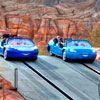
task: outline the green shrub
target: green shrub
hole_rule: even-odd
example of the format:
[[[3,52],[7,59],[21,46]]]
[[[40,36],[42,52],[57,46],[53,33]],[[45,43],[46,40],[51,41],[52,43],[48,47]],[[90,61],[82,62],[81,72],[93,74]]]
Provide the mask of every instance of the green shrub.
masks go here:
[[[99,27],[93,30],[90,34],[90,39],[89,39],[92,45],[96,47],[100,47],[100,24]]]
[[[39,55],[49,55],[49,52],[47,51],[45,46],[43,47],[38,47],[39,51]]]
[[[3,88],[3,84],[0,84],[0,89],[2,89]]]

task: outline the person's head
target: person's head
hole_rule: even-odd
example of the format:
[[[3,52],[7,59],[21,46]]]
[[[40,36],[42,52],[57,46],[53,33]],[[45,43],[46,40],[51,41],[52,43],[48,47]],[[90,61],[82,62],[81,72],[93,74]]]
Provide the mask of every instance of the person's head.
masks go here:
[[[57,40],[60,40],[61,36],[60,38],[60,35],[57,35]]]
[[[1,36],[1,39],[3,39],[3,36]]]
[[[17,35],[14,35],[13,38],[17,38]]]
[[[14,37],[15,38],[17,38],[16,34]]]

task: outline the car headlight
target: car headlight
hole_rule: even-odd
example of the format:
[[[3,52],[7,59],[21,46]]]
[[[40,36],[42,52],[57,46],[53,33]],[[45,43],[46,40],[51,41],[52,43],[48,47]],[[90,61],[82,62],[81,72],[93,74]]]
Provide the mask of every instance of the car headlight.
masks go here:
[[[91,51],[94,53],[97,51],[95,49]]]
[[[39,47],[35,46],[34,45],[33,50],[38,49],[38,48]]]
[[[15,46],[11,45],[10,48],[15,48]]]
[[[77,51],[73,49],[70,49],[70,52],[72,52],[76,53]]]

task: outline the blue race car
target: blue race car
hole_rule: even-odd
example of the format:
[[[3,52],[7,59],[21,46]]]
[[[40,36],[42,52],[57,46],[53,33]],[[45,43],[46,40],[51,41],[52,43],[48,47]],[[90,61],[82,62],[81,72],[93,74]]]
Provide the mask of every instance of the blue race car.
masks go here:
[[[96,51],[92,46],[88,40],[78,40],[66,39],[65,41],[65,45],[61,45],[60,43],[55,43],[55,40],[54,42],[55,39],[51,39],[48,44],[47,46],[47,50],[49,51],[51,56],[54,55],[56,55],[62,57],[63,60],[66,61],[69,59],[72,60],[82,60],[80,61],[84,60],[93,62],[95,60],[96,56]]]
[[[0,43],[0,55],[1,55],[5,58],[3,59],[14,58],[29,58],[35,60],[37,59],[38,55],[38,48],[37,47],[34,43],[31,38],[8,38],[5,42],[3,39]]]

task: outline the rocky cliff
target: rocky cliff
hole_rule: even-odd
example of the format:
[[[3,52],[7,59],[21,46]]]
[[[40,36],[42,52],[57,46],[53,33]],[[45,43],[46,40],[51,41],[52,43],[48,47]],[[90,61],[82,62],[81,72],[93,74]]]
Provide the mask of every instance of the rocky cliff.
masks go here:
[[[84,38],[88,37],[90,31],[95,28],[100,24],[100,0],[0,0],[0,34],[6,33],[15,34],[19,35],[23,37],[28,37],[33,38],[33,39],[38,46],[46,45],[49,39],[53,38],[54,37],[58,34],[65,38]]]

